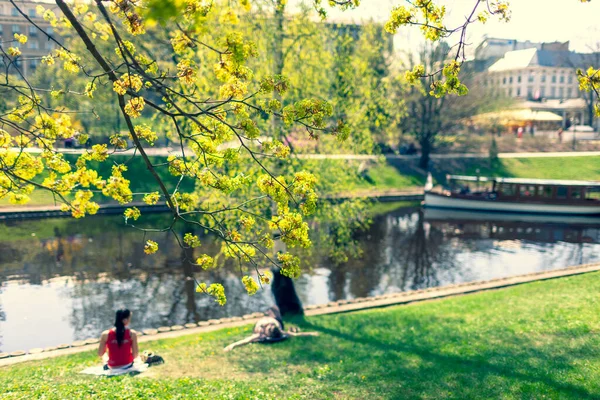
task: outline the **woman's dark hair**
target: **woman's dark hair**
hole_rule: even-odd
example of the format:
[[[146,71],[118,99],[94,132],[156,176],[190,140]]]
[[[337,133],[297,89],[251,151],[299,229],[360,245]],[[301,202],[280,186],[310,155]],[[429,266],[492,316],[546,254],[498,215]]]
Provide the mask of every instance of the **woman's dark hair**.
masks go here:
[[[272,305],[265,313],[265,315],[269,316],[276,319],[280,324],[283,330],[284,324],[280,310],[278,306],[276,305]]]
[[[123,322],[123,320],[130,317],[130,310],[126,309],[121,309],[116,311],[115,323],[114,325],[116,329],[116,339],[119,347],[121,345],[124,339],[125,329]]]
[[[280,339],[283,337],[283,333],[279,327],[275,326],[275,324],[270,324],[272,325],[267,326],[266,333],[265,331],[266,335],[269,339]]]

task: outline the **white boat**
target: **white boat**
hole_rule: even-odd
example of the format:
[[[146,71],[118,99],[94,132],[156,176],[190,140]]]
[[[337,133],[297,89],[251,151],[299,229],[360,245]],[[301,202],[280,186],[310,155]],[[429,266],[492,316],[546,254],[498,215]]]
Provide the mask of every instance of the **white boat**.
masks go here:
[[[600,182],[569,180],[551,180],[516,178],[495,178],[451,175],[447,177],[449,187],[442,189],[433,189],[425,192],[425,207],[511,213],[545,214],[564,215],[600,215]]]

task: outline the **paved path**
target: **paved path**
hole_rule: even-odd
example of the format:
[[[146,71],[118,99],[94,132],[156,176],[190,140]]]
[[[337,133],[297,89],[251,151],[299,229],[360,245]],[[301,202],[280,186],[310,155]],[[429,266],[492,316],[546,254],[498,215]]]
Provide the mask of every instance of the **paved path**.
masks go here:
[[[354,160],[375,160],[383,158],[390,159],[403,159],[410,160],[419,159],[420,155],[394,155],[396,154],[380,155],[346,154],[298,154],[297,156],[302,159],[331,159]],[[534,158],[557,157],[571,157],[600,156],[600,151],[582,151],[580,152],[529,152],[499,153],[499,158]],[[446,154],[431,154],[431,159],[479,158],[489,158],[489,153],[450,153]],[[154,148],[150,147],[144,149],[149,156],[158,156],[181,155],[181,150],[178,148]],[[83,149],[75,149],[57,148],[58,151],[65,154],[82,154],[87,150]],[[139,156],[139,152],[132,150],[127,150],[116,153],[122,155]],[[29,153],[39,153],[42,151],[38,148],[27,148],[22,151]],[[187,149],[185,154],[192,154],[191,150]],[[13,150],[17,151],[20,149],[14,148]]]
[[[545,271],[523,275],[477,282],[473,282],[415,291],[397,293],[373,297],[339,301],[317,306],[309,306],[305,308],[305,315],[310,316],[332,314],[427,301],[484,291],[494,290],[526,283],[576,275],[600,271],[600,263],[594,263],[575,266],[553,271]],[[262,314],[254,313],[243,317],[225,318],[218,320],[203,321],[197,324],[189,324],[185,327],[181,326],[165,327],[166,331],[161,333],[152,332],[139,338],[141,343],[162,339],[173,338],[188,335],[198,335],[219,329],[243,326],[255,323]],[[23,355],[0,358],[0,367],[12,365],[23,362],[43,359],[95,350],[98,344],[85,344],[79,341],[64,349],[39,352],[41,349]],[[0,357],[6,356],[0,353]]]

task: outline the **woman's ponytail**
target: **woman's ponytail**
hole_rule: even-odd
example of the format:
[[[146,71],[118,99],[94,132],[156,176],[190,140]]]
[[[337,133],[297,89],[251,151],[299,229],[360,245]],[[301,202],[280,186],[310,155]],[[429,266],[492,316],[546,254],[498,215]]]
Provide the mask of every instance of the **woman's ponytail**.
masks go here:
[[[131,312],[127,309],[121,309],[116,312],[115,324],[114,325],[116,329],[116,338],[118,346],[122,346],[121,345],[124,339],[125,331],[125,325],[123,324],[123,320],[129,318]]]

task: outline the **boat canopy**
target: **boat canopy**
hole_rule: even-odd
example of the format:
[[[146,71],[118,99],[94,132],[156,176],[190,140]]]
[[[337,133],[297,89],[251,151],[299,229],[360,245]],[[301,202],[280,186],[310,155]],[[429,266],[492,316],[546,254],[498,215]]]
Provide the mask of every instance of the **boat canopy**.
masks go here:
[[[448,175],[447,180],[478,182],[492,182],[510,184],[529,184],[534,185],[557,186],[572,186],[595,187],[600,187],[600,181],[569,180],[534,179],[526,178],[512,178],[490,177],[482,177],[462,175]]]

